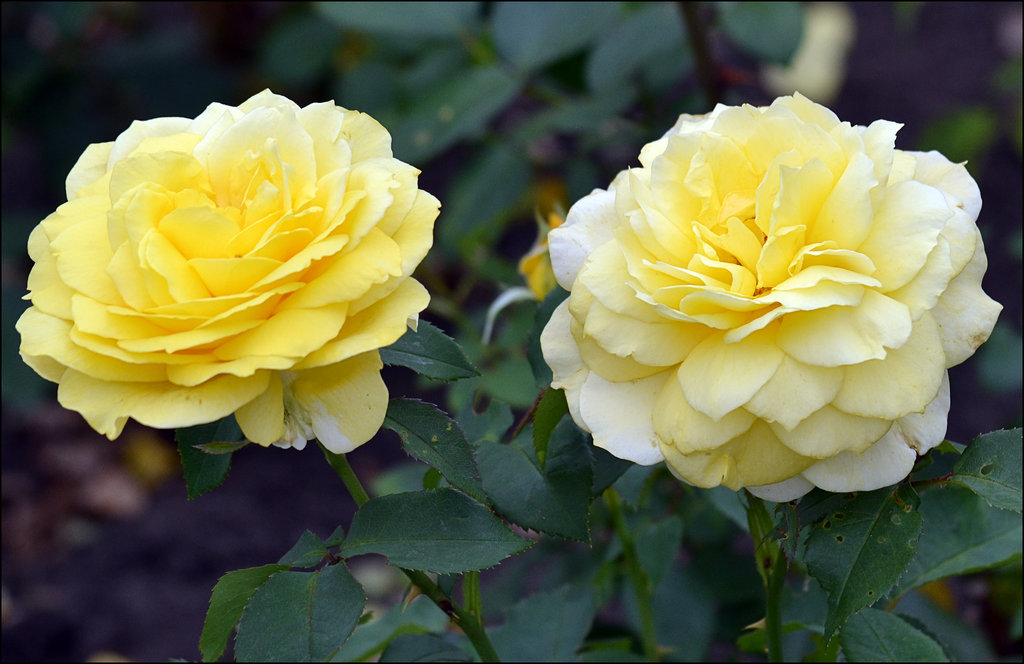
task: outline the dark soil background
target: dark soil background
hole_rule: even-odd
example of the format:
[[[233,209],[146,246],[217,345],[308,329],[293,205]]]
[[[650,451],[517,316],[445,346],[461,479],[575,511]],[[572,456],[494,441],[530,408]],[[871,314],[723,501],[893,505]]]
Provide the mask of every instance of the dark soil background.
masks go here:
[[[245,89],[239,100],[269,83],[251,72],[256,45],[289,3],[107,3],[91,17],[55,19],[36,3],[3,3],[3,330],[4,392],[2,430],[2,659],[35,661],[194,659],[211,589],[225,571],[275,562],[306,528],[324,537],[349,518],[354,505],[318,450],[245,449],[237,453],[226,485],[188,502],[170,435],[130,426],[116,444],[90,430],[78,415],[57,407],[53,389],[35,382],[17,358],[13,323],[21,313],[27,263],[23,247],[29,229],[63,200],[63,178],[86,143],[111,139],[134,118],[196,114],[211,100],[231,101],[231,90]],[[1005,306],[998,343],[952,373],[954,408],[947,437],[965,443],[983,431],[1020,422],[1021,224],[1020,83],[1021,3],[935,3],[853,4],[858,28],[845,86],[832,107],[842,119],[865,125],[880,117],[905,123],[896,147],[937,147],[968,151],[985,200],[980,221],[991,265],[985,290]],[[349,456],[359,476],[368,478],[403,456],[396,435],[386,432]],[[979,133],[952,136],[942,128],[948,118],[980,122]],[[178,39],[196,45],[182,62],[160,57],[161,48],[173,49]],[[410,389],[407,374],[394,374],[393,396]],[[1012,85],[997,85],[1000,72]]]

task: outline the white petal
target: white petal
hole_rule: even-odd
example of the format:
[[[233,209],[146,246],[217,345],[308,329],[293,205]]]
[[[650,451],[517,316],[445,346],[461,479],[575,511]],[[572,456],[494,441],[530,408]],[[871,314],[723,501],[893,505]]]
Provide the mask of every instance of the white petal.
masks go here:
[[[616,383],[606,381],[595,373],[590,373],[583,384],[579,397],[582,419],[593,435],[595,445],[605,449],[615,456],[643,465],[651,465],[664,460],[653,425],[653,409],[656,397],[666,380],[672,380],[670,372],[663,372],[649,377],[633,381]]]
[[[935,399],[928,405],[923,413],[913,413],[898,419],[897,424],[903,432],[909,445],[920,455],[941,443],[945,436],[950,405],[950,387],[948,373],[944,375],[941,388]]]
[[[577,425],[589,432],[580,413],[580,391],[585,380],[589,373],[583,362],[578,346],[570,331],[572,319],[568,309],[568,299],[556,308],[541,334],[541,347],[545,361],[553,372],[552,387],[564,390],[570,414]]]
[[[576,202],[571,208],[564,224],[551,231],[548,236],[549,251],[556,279],[563,288],[569,291],[587,257],[599,246],[612,238],[612,230],[617,222],[614,205],[615,197],[613,192],[609,190],[594,189],[592,193]]]
[[[1002,306],[987,296],[982,289],[982,279],[987,267],[987,258],[982,244],[979,239],[973,258],[964,270],[950,282],[931,313],[938,327],[947,367],[955,366],[968,358],[988,338],[1001,310]]]
[[[807,480],[801,475],[797,475],[787,480],[767,485],[746,487],[747,491],[762,499],[777,502],[787,502],[799,498],[813,489],[814,485]]]
[[[950,162],[946,157],[937,151],[921,152],[909,151],[908,154],[916,158],[916,165],[914,173],[914,179],[937,188],[957,198],[960,207],[976,220],[982,207],[981,195],[977,184],[963,164]]]
[[[907,443],[906,439],[898,425],[894,425],[882,438],[862,454],[858,455],[851,452],[843,452],[833,457],[818,462],[803,471],[803,475],[815,485],[825,490],[840,493],[844,492],[873,490],[892,485],[904,479],[912,469],[917,457],[916,453]]]

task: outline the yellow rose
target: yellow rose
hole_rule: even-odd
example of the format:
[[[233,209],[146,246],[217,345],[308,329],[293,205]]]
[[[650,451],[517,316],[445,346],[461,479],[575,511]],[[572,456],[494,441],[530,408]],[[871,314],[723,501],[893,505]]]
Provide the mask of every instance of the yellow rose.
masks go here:
[[[936,154],[894,150],[897,124],[882,120],[863,128],[842,122],[829,110],[797,94],[761,108],[719,106],[707,116],[684,115],[664,137],[642,148],[638,167],[620,173],[607,190],[596,190],[572,206],[565,225],[549,234],[549,246],[556,278],[571,293],[544,330],[541,343],[557,387],[564,388],[573,419],[610,453],[646,465],[665,460],[675,476],[700,487],[746,487],[763,498],[788,501],[816,487],[839,492],[880,488],[904,479],[920,454],[943,440],[949,404],[947,368],[965,360],[987,339],[1001,308],[980,289],[987,262],[976,221],[981,205],[979,189],[964,167]]]
[[[59,383],[59,403],[82,414],[92,427],[112,439],[120,434],[128,418],[162,429],[209,422],[234,413],[245,436],[258,444],[301,447],[315,436],[334,452],[345,453],[370,439],[382,424],[389,394],[380,376],[379,349],[397,340],[430,300],[424,288],[410,276],[431,245],[439,201],[417,187],[418,170],[392,157],[389,133],[369,116],[328,103],[299,106],[266,90],[236,108],[214,103],[194,119],[168,117],[133,123],[116,141],[90,145],[67,176],[67,202],[41,222],[29,238],[29,254],[35,262],[28,283],[32,305],[18,321],[23,359],[44,378]]]
[[[525,279],[528,287],[533,296],[538,300],[542,300],[557,286],[551,264],[547,238],[550,231],[558,227],[564,223],[564,217],[555,212],[549,212],[546,221],[542,220],[538,212],[538,236],[534,246],[519,260],[518,269]]]

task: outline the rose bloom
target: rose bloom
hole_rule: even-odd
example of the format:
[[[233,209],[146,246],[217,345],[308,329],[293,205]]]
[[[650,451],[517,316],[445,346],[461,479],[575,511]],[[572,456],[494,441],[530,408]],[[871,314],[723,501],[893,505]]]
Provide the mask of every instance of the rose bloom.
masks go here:
[[[518,264],[518,271],[524,278],[530,291],[535,299],[542,300],[557,286],[552,267],[550,258],[547,238],[550,230],[557,228],[564,223],[564,218],[555,212],[549,212],[545,221],[538,216],[538,237],[533,246],[520,260]]]
[[[1001,307],[982,292],[981,282],[987,263],[976,221],[981,205],[979,190],[965,168],[936,153],[894,150],[898,124],[880,120],[865,128],[842,122],[829,110],[797,94],[761,108],[719,106],[705,116],[683,115],[664,137],[642,148],[639,167],[621,172],[606,190],[596,190],[572,206],[565,225],[550,232],[550,253],[556,278],[571,294],[554,313],[542,336],[543,353],[578,425],[593,434],[595,444],[639,464],[665,462],[677,477],[699,487],[747,488],[760,497],[780,501],[794,499],[816,486],[834,492],[877,489],[905,478],[919,455],[943,441],[949,404],[947,368],[965,360],[988,337]]]
[[[303,107],[265,90],[236,108],[215,103],[194,119],[167,117],[134,123],[113,142],[89,145],[67,177],[67,201],[35,228],[29,239],[29,253],[35,263],[28,280],[30,306],[18,322],[23,359],[44,378],[59,383],[59,403],[82,414],[92,427],[113,440],[130,417],[152,427],[171,428],[210,422],[234,413],[245,436],[258,444],[301,447],[315,436],[331,451],[343,454],[373,437],[383,421],[389,395],[380,375],[379,349],[397,340],[429,302],[427,291],[410,276],[431,245],[439,202],[417,186],[418,170],[392,157],[389,133],[371,117],[327,102]]]

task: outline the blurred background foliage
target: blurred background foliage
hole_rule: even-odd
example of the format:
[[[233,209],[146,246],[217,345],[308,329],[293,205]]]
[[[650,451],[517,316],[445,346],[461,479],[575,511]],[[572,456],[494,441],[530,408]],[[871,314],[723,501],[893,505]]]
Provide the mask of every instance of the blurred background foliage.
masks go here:
[[[660,136],[683,113],[706,113],[715,102],[763,104],[798,89],[857,125],[883,118],[905,123],[897,148],[936,149],[967,166],[979,182],[985,206],[979,221],[991,262],[985,288],[1006,307],[991,338],[974,359],[953,370],[953,406],[948,437],[964,444],[981,432],[1021,422],[1021,4],[899,2],[861,5],[812,3],[266,2],[257,3],[7,2],[2,4],[2,386],[4,417],[4,523],[22,498],[7,486],[8,475],[38,465],[46,430],[7,424],[53,404],[55,391],[20,362],[14,323],[24,309],[28,232],[65,199],[63,178],[88,143],[111,140],[135,119],[178,115],[193,118],[214,100],[233,105],[267,87],[303,105],[327,99],[369,113],[390,129],[395,156],[422,169],[421,186],[443,201],[432,251],[417,273],[434,298],[424,316],[453,334],[484,374],[443,391],[400,372],[391,381],[393,395],[423,395],[455,414],[498,400],[522,411],[538,394],[528,354],[537,303],[516,301],[499,312],[488,344],[481,339],[489,307],[505,290],[526,285],[516,266],[537,238],[536,216],[548,219],[634,163],[642,145]],[[687,549],[682,564],[649,560],[662,584],[665,615],[678,619],[675,589],[687,588],[687,627],[668,636],[682,659],[718,658],[735,653],[732,634],[759,617],[760,584],[736,538],[739,528],[712,508],[722,496],[674,485],[665,473],[633,469],[634,488],[668,500],[642,528],[653,552]],[[1020,562],[971,586],[937,586],[908,600],[957,635],[962,659],[989,659],[1020,648]],[[557,587],[572,575],[604,573],[583,563],[585,550],[546,540],[532,552],[511,561],[490,582],[500,610],[524,593],[520,569],[530,569],[530,586],[554,589],[536,615],[566,605],[591,608],[594,599],[560,597]],[[97,454],[131,470],[128,476],[151,491],[173,470],[156,436],[130,435],[123,455]],[[377,477],[377,491],[395,491],[422,483],[422,469],[400,466]],[[524,608],[505,630],[530,632],[530,611]],[[5,527],[5,643],[8,622],[8,531]],[[627,600],[606,621],[635,621]],[[11,447],[27,438],[39,447],[31,454]],[[150,651],[148,657],[195,656],[187,653]],[[666,493],[650,492],[656,481],[672,485]],[[357,453],[390,455],[369,444]],[[995,615],[964,616],[964,606]],[[88,656],[90,652],[63,651],[63,658]]]

